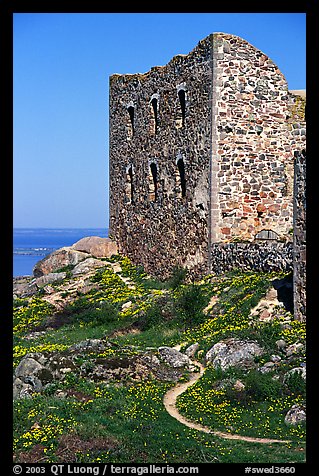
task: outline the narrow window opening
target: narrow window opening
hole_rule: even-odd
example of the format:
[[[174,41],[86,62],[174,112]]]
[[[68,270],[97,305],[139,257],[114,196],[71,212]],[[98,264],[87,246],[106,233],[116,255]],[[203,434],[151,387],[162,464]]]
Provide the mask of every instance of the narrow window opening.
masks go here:
[[[185,197],[186,195],[186,188],[185,171],[184,162],[182,158],[177,161],[178,171],[179,169],[180,181],[181,191],[182,197]]]
[[[186,102],[186,100],[185,90],[181,88],[178,92],[178,93],[180,104],[182,115],[182,127],[184,127],[185,123]]]
[[[133,170],[131,166],[129,169],[130,188],[130,197],[132,204],[134,201],[134,192],[133,175]]]
[[[134,203],[134,188],[133,177],[134,173],[133,170],[133,166],[129,166],[126,173],[126,193],[127,201],[131,203]]]
[[[154,97],[151,101],[152,109],[153,107],[154,121],[155,124],[154,131],[156,135],[158,128],[158,102],[157,98]]]
[[[127,112],[128,110],[131,126],[131,136],[135,135],[134,134],[134,107],[132,106],[130,106],[127,108]]]
[[[150,183],[150,192],[149,196],[150,200],[156,202],[157,200],[158,193],[157,188],[158,181],[157,172],[157,167],[155,163],[153,161],[150,165],[150,169],[152,178],[152,180]]]

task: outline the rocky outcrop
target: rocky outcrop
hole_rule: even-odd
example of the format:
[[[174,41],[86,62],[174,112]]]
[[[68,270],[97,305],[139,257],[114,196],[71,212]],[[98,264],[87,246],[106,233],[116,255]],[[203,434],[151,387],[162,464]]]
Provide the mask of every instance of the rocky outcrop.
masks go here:
[[[291,356],[298,354],[299,354],[305,350],[305,346],[302,343],[298,342],[288,346],[286,350],[286,354],[288,357]]]
[[[185,370],[192,370],[190,359],[173,348],[163,347],[158,353],[160,358],[158,358],[156,349],[144,351],[123,348],[119,347],[104,339],[88,339],[70,346],[66,350],[58,352],[30,353],[24,356],[15,370],[13,384],[13,399],[30,398],[35,394],[45,391],[48,385],[55,382],[63,381],[68,373],[72,372],[80,378],[85,378],[94,381],[104,381],[133,380],[141,381],[149,378],[153,378],[163,381],[176,381],[181,377]],[[111,351],[108,356],[108,349]]]
[[[46,256],[41,260],[37,262],[33,270],[33,275],[36,277],[40,277],[56,271],[67,266],[73,266],[84,260],[88,257],[86,253],[76,250],[71,247],[63,247]]]
[[[45,275],[38,278],[26,277],[19,277],[13,279],[13,296],[22,298],[26,297],[30,297],[34,295],[42,288],[46,286],[55,282],[61,281],[66,278],[67,275],[64,271],[59,273],[49,273]]]
[[[213,367],[225,370],[230,367],[250,368],[255,366],[254,362],[254,358],[263,354],[263,350],[256,342],[240,340],[235,338],[229,338],[215,344],[206,354],[206,359],[207,363],[212,363]]]
[[[251,317],[259,317],[260,320],[266,322],[272,320],[274,312],[274,308],[280,305],[277,294],[277,290],[272,287],[253,309],[251,309],[250,314]]]
[[[15,370],[13,384],[13,399],[31,397],[33,394],[41,392],[46,385],[54,380],[59,380],[68,372],[76,367],[70,359],[63,355],[55,353],[50,356],[46,356],[40,353],[31,353],[24,356]]]
[[[61,281],[66,278],[67,275],[66,272],[61,272],[57,273],[50,273],[44,276],[42,276],[36,279],[35,282],[38,288],[40,288],[47,285],[47,284],[51,284],[55,282]]]
[[[106,265],[93,258],[107,258],[118,253],[117,244],[108,238],[102,238],[95,236],[83,238],[71,246],[67,246],[59,249],[51,253],[46,256],[36,264],[33,270],[33,275],[38,278],[53,273],[62,268],[69,266],[76,266],[83,261],[86,260],[86,266],[88,270],[95,267]],[[86,271],[85,266],[73,270],[73,274],[80,274]],[[91,261],[87,261],[88,256],[91,256]]]
[[[14,277],[13,280],[13,297],[29,297],[37,293],[38,292],[38,288],[36,284],[35,280],[28,276],[24,276],[22,277]]]
[[[158,351],[161,358],[166,363],[174,368],[187,367],[191,365],[192,365],[192,363],[188,356],[173,348],[164,346],[163,347],[159,347]]]
[[[105,258],[110,257],[118,253],[118,249],[116,243],[109,238],[103,238],[96,236],[89,236],[91,237],[86,237],[79,240],[79,241],[72,245],[72,249],[90,254],[94,257],[99,258]]]
[[[13,400],[24,398],[31,398],[34,393],[37,392],[41,391],[42,387],[42,384],[41,387],[40,387],[33,382],[31,384],[31,380],[30,378],[29,383],[27,383],[22,379],[18,377],[14,377],[13,382]]]
[[[19,298],[28,298],[36,295],[41,290],[42,299],[55,307],[59,311],[63,310],[68,304],[77,299],[80,293],[85,294],[94,289],[99,289],[99,283],[92,283],[91,278],[99,268],[103,268],[110,266],[114,269],[117,263],[107,263],[106,261],[94,258],[88,254],[76,251],[72,251],[75,253],[83,254],[85,258],[66,272],[51,272],[39,277],[18,277],[13,279],[13,295],[14,299]],[[47,262],[46,267],[47,269],[51,259],[49,255]],[[54,259],[56,265],[56,253]],[[129,278],[123,278],[123,280],[129,280]]]
[[[13,399],[31,397],[34,392],[41,392],[43,385],[39,376],[44,369],[43,365],[41,364],[35,359],[28,354],[24,359],[23,358],[16,369],[13,384]]]
[[[266,362],[263,366],[259,367],[258,371],[262,373],[266,373],[273,372],[281,364],[282,360],[280,356],[278,355],[272,355],[270,359],[270,361]]]
[[[298,374],[305,380],[306,380],[306,366],[299,366],[301,367],[297,367],[293,368],[286,373],[284,378],[284,382],[290,381],[289,380],[291,376],[297,373]]]
[[[87,273],[91,272],[91,271],[101,267],[105,267],[106,263],[103,261],[90,257],[81,262],[75,266],[71,272],[72,276],[76,276]]]

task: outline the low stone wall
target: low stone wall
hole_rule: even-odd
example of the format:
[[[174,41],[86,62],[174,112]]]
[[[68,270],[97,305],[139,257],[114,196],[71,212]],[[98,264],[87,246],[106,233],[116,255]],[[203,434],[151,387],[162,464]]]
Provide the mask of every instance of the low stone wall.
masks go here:
[[[211,273],[218,275],[235,269],[250,270],[263,272],[280,271],[292,272],[293,262],[293,247],[291,242],[286,243],[280,242],[251,242],[247,243],[218,243],[212,244],[211,251]]]

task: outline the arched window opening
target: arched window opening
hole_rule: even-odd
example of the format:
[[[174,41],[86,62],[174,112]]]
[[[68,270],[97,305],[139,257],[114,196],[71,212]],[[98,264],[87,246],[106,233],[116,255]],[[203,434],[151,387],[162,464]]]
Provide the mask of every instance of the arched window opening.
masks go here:
[[[178,169],[179,171],[180,181],[181,193],[182,197],[185,197],[186,195],[186,186],[185,173],[185,169],[184,162],[182,158],[180,158],[177,162]]]
[[[149,200],[155,202],[157,201],[158,193],[158,177],[157,166],[155,162],[150,163],[150,171],[149,190]]]
[[[134,176],[133,166],[131,165],[127,168],[126,175],[126,194],[127,202],[134,203],[134,189],[133,174]]]
[[[185,123],[186,102],[186,96],[185,91],[184,89],[180,89],[178,92],[178,95],[180,103],[181,110],[182,116],[182,127],[184,127]]]
[[[133,136],[134,134],[134,106],[129,105],[127,109],[129,116],[131,129],[130,131],[130,135]]]
[[[269,229],[266,229],[262,230],[255,235],[255,240],[273,240],[278,241],[279,237],[279,235],[275,232]]]
[[[151,105],[153,110],[154,120],[154,133],[156,134],[158,130],[158,99],[155,97],[153,97],[151,101]]]

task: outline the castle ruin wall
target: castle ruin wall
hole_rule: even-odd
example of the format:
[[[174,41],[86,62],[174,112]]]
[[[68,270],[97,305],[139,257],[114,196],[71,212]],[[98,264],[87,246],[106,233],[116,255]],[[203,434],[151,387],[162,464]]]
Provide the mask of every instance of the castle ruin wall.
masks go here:
[[[147,74],[113,75],[110,79],[110,235],[116,237],[120,251],[130,257],[134,263],[142,265],[152,275],[167,276],[175,265],[185,265],[193,268],[199,273],[207,272],[208,255],[209,161],[210,141],[211,137],[209,120],[210,112],[211,74],[209,48],[202,44],[187,56],[177,55],[166,66],[152,68]],[[131,116],[127,110],[131,107]]]
[[[290,93],[284,76],[269,57],[240,37],[216,32],[203,40],[187,55],[177,55],[167,65],[155,67],[145,74],[113,75],[110,79],[110,236],[116,240],[120,251],[151,274],[163,278],[168,276],[176,265],[188,267],[197,277],[209,272],[217,273],[236,267],[259,270],[283,270],[292,269],[294,154],[305,148],[304,99]]]

